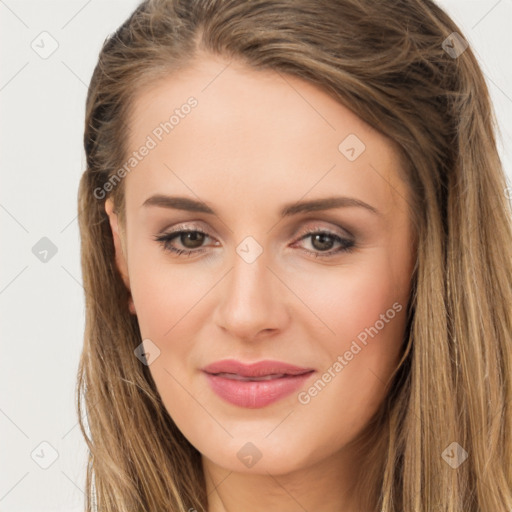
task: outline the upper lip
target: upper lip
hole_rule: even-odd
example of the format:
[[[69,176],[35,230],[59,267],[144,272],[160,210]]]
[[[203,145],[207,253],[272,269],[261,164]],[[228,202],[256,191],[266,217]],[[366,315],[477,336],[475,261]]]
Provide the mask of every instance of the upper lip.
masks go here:
[[[260,377],[270,375],[299,375],[311,372],[313,369],[298,366],[278,361],[268,360],[259,361],[254,363],[246,364],[233,359],[226,359],[209,364],[202,369],[205,372],[210,374],[227,373],[235,374],[244,377]]]

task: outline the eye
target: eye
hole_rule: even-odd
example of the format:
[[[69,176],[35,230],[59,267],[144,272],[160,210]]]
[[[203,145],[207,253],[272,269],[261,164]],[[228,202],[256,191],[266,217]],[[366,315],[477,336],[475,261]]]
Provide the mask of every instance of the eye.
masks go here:
[[[205,249],[201,247],[206,238],[210,238],[208,234],[200,230],[181,230],[156,236],[155,240],[161,243],[164,250],[169,251],[178,255],[184,255],[182,254],[190,255],[194,253],[200,253],[205,252]],[[175,247],[172,243],[177,238],[179,242],[185,249]]]
[[[353,251],[355,247],[355,241],[342,237],[335,233],[322,229],[314,228],[306,231],[306,234],[301,237],[299,241],[310,239],[310,244],[315,250],[303,249],[308,253],[316,257],[327,258],[335,256],[340,253]],[[338,243],[338,248],[332,250],[332,247]]]
[[[172,253],[178,256],[184,255],[188,256],[205,252],[204,242],[211,237],[203,231],[196,229],[192,230],[179,230],[155,236],[155,240],[161,244],[164,250]],[[310,239],[310,245],[314,250],[303,248],[304,251],[316,257],[328,258],[344,252],[351,252],[355,247],[355,241],[344,238],[335,233],[321,229],[315,228],[308,230],[295,244],[303,240]],[[331,249],[337,244],[339,245],[335,250]],[[176,247],[174,243],[179,243],[180,247]],[[216,241],[214,245],[220,245]]]

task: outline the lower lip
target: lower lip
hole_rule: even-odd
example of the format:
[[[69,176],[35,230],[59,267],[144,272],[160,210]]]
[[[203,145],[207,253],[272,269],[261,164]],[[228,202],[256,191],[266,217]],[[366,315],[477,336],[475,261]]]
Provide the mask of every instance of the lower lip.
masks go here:
[[[290,376],[262,381],[240,381],[205,373],[209,384],[213,390],[218,396],[236,406],[248,408],[260,408],[275,402],[301,388],[305,382],[314,372],[309,372],[305,374],[294,376]]]

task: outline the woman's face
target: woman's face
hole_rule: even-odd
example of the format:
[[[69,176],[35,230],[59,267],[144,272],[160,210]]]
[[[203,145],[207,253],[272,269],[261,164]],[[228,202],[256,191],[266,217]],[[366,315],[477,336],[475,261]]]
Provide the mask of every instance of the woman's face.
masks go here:
[[[132,293],[131,311],[137,315],[151,373],[170,416],[207,463],[237,472],[282,474],[342,455],[344,447],[365,427],[385,397],[385,384],[400,359],[414,259],[412,230],[407,208],[407,189],[399,176],[399,159],[392,142],[369,127],[361,119],[314,86],[298,78],[269,71],[256,71],[240,64],[209,57],[197,60],[192,66],[142,92],[136,99],[130,125],[130,161],[125,169],[126,233],[122,232],[109,199],[106,204],[116,244],[117,263]],[[242,364],[224,364],[227,359]]]

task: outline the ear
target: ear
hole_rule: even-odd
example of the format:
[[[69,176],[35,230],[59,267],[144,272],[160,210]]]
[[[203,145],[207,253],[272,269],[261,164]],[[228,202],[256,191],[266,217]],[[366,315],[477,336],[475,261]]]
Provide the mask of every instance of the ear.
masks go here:
[[[109,221],[112,232],[115,251],[115,259],[116,265],[127,289],[130,292],[130,285],[126,255],[126,249],[124,245],[122,236],[121,236],[117,213],[114,210],[114,204],[112,198],[107,198],[105,202],[105,210],[109,218]],[[136,314],[135,308],[132,297],[130,293],[129,302],[129,309],[132,314]]]

